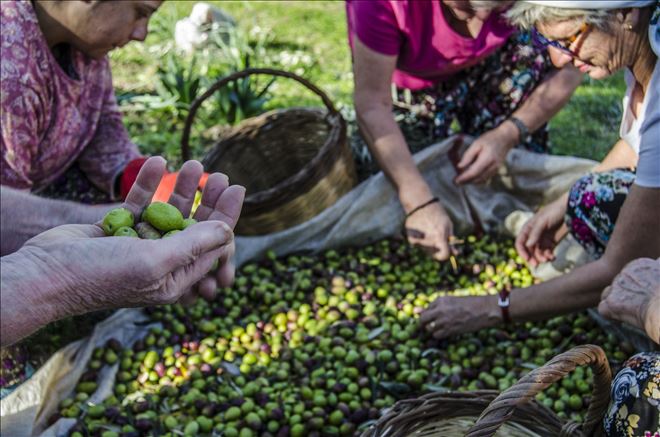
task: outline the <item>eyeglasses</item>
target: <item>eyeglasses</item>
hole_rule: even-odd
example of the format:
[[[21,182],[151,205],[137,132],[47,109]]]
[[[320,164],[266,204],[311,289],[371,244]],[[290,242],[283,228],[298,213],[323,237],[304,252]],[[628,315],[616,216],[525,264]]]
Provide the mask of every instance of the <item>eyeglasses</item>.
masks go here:
[[[556,40],[551,40],[542,35],[536,28],[532,28],[532,40],[537,48],[545,48],[550,46],[559,50],[563,53],[575,58],[575,57],[579,57],[577,52],[574,51],[569,48],[583,34],[591,29],[591,24],[587,23],[583,23],[579,30],[571,36]]]

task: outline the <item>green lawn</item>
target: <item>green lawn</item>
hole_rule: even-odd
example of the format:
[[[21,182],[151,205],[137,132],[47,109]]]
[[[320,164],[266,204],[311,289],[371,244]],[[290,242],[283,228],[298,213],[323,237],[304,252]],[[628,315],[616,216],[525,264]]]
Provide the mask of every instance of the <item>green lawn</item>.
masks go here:
[[[347,45],[344,3],[337,1],[275,1],[269,2],[247,1],[213,2],[235,18],[242,33],[246,36],[251,52],[250,65],[254,67],[274,67],[296,72],[319,86],[329,94],[337,106],[351,114],[352,75],[349,50]],[[624,90],[622,74],[605,81],[596,82],[586,78],[569,103],[550,123],[552,141],[555,153],[576,155],[600,160],[617,138],[620,112],[620,100]],[[189,14],[194,2],[166,1],[152,19],[150,33],[144,44],[133,43],[111,54],[115,85],[119,96],[153,92],[157,69],[165,55],[172,50],[174,26],[177,20]],[[182,124],[166,114],[149,116],[125,105],[126,124],[133,138],[144,147],[147,153],[162,153],[169,159],[176,161]],[[297,83],[279,78],[270,90],[271,99],[265,108],[305,105],[320,105],[320,100]],[[210,80],[223,75],[223,69],[205,70],[203,64],[199,73]],[[203,126],[217,125],[218,119],[202,121]],[[209,62],[224,61],[215,56]],[[202,154],[204,150],[197,150],[196,155]],[[265,83],[264,77],[258,83]]]

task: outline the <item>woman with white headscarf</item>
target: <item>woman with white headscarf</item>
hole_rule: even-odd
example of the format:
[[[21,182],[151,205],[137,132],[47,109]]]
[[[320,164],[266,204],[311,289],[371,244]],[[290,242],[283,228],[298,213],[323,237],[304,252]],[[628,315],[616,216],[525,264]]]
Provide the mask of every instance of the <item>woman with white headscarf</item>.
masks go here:
[[[624,287],[617,288],[619,307],[616,312],[608,306],[614,287],[603,292],[625,265],[635,259],[660,257],[660,102],[660,31],[658,27],[659,3],[650,0],[628,1],[545,1],[521,0],[513,3],[507,14],[512,23],[525,28],[536,27],[537,41],[547,46],[552,61],[558,68],[570,63],[594,79],[601,79],[626,68],[627,91],[624,100],[624,112],[620,129],[621,139],[592,174],[580,180],[565,196],[541,209],[526,225],[516,243],[521,255],[533,264],[551,259],[554,245],[567,231],[562,229],[565,215],[572,231],[582,243],[597,241],[605,250],[586,246],[598,259],[556,279],[527,288],[495,296],[461,298],[441,296],[422,315],[422,323],[437,338],[480,329],[504,322],[542,319],[599,305],[604,315],[631,323],[646,331],[650,338],[660,344],[660,292],[652,288],[636,295]],[[621,415],[626,400],[616,398],[605,425],[610,435],[637,435],[637,431],[650,430],[652,434],[658,426],[660,399],[639,404],[648,411],[631,411],[632,405]],[[651,360],[635,361],[636,371],[651,378],[656,386],[653,396],[660,397],[660,357],[656,353]],[[615,200],[617,195],[622,200],[619,212]],[[650,417],[653,422],[643,422]]]

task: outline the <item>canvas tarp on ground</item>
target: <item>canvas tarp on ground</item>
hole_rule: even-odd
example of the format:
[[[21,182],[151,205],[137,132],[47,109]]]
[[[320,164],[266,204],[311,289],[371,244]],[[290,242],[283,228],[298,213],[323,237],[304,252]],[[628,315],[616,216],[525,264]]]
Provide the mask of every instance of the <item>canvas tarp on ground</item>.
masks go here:
[[[576,180],[593,168],[596,162],[579,158],[542,155],[520,150],[512,150],[500,172],[488,185],[458,187],[452,182],[456,172],[447,154],[456,146],[457,138],[450,138],[415,154],[415,160],[435,195],[440,198],[454,221],[456,234],[468,233],[475,227],[469,211],[468,201],[486,231],[510,235],[518,230],[530,212],[567,191]],[[288,230],[264,236],[236,238],[237,249],[235,261],[237,268],[249,261],[259,259],[269,249],[282,256],[294,252],[317,252],[325,249],[368,244],[374,241],[400,233],[404,214],[394,190],[382,173],[378,173],[362,183],[332,206],[311,220]],[[3,436],[21,437],[41,434],[47,436],[63,435],[74,423],[74,419],[62,419],[46,430],[47,419],[57,408],[58,402],[70,394],[84,370],[94,348],[101,346],[110,338],[116,338],[127,346],[147,332],[146,316],[137,308],[119,311],[96,327],[90,337],[71,344],[59,351],[30,379],[1,401],[1,432]],[[557,248],[559,255],[553,265],[549,264],[537,270],[541,276],[550,277],[586,261],[586,253],[568,238]],[[111,393],[117,364],[112,369],[106,370],[92,401],[100,401]],[[462,150],[470,143],[471,138],[463,138]]]

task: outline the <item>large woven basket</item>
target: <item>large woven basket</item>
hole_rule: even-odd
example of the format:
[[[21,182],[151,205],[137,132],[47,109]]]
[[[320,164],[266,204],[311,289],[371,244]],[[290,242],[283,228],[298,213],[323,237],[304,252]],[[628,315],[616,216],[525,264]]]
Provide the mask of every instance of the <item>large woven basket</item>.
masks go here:
[[[192,103],[182,137],[182,156],[185,160],[190,158],[189,143],[191,127],[196,112],[203,101],[229,82],[252,75],[261,74],[290,78],[302,84],[321,98],[326,108],[291,108],[276,110],[245,120],[234,128],[209,151],[203,160],[204,168],[210,172],[219,171],[229,176],[231,183],[246,186],[246,196],[236,232],[243,235],[262,235],[287,229],[310,219],[333,204],[356,185],[357,180],[353,158],[347,142],[346,123],[323,91],[303,78],[292,73],[271,69],[247,69],[220,79]]]
[[[582,437],[603,435],[602,420],[608,406],[611,377],[611,371],[604,352],[600,347],[592,345],[582,345],[555,357],[544,365],[532,371],[499,395],[494,391],[480,391],[464,393],[432,393],[413,399],[399,401],[373,425],[363,433],[361,437],[443,437],[466,436],[470,437],[501,436],[521,437],[544,436],[571,436]],[[590,365],[594,375],[592,399],[583,423],[564,422],[552,411],[536,402],[534,396],[581,365]]]

